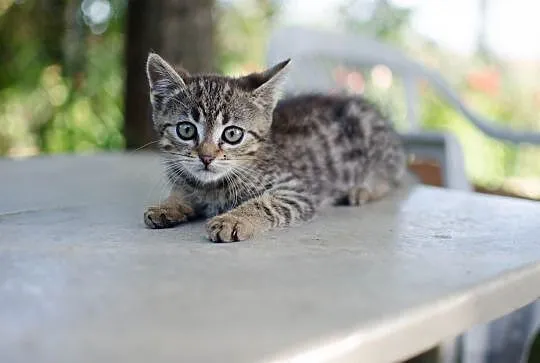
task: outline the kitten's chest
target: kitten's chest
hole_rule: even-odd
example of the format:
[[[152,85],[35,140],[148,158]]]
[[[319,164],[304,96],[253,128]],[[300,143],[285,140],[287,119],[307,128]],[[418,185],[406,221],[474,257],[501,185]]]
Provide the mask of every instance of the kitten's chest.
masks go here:
[[[206,217],[211,217],[225,212],[231,209],[235,206],[228,196],[224,190],[215,190],[210,191],[205,191],[196,193],[192,195],[192,202],[195,207],[197,214]]]
[[[226,212],[238,206],[249,199],[256,197],[264,193],[264,188],[262,183],[258,189],[253,187],[249,188],[239,184],[235,184],[234,187],[227,186],[218,189],[204,190],[193,190],[191,194],[191,202],[198,214],[207,217],[212,217]]]
[[[234,208],[249,198],[244,193],[240,193],[238,189],[232,190],[225,188],[218,188],[220,189],[206,190],[196,190],[191,193],[191,201],[199,215],[207,217],[212,217],[226,212]]]

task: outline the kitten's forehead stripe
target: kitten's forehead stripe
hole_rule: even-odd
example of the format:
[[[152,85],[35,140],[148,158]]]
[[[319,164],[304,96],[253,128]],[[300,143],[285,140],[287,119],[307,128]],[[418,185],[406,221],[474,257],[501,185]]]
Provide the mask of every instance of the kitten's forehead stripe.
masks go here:
[[[200,112],[198,107],[194,105],[193,105],[191,109],[191,114],[193,121],[198,122],[200,122]]]
[[[231,119],[227,114],[223,114],[222,119],[222,125],[226,125]]]

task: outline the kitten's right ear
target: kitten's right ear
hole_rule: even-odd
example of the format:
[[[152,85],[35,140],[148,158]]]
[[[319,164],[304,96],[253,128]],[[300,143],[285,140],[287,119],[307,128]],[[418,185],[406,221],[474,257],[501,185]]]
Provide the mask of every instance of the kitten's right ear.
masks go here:
[[[148,57],[146,69],[151,93],[151,99],[153,104],[153,96],[157,94],[164,96],[170,96],[174,94],[178,94],[180,89],[187,87],[185,81],[189,76],[189,73],[184,70],[180,70],[176,71],[173,67],[162,58],[155,53],[150,53]]]
[[[240,78],[239,80],[263,105],[268,105],[273,108],[277,102],[280,96],[282,86],[285,80],[286,69],[291,60],[287,59],[260,73],[253,73]]]

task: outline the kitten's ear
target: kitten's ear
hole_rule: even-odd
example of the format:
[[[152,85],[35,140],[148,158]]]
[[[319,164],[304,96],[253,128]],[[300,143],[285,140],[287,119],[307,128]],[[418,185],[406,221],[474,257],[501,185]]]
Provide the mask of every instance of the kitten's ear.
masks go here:
[[[253,73],[240,79],[253,94],[258,99],[267,105],[275,106],[280,96],[281,90],[286,78],[287,68],[291,60],[288,59],[260,73]]]
[[[180,70],[176,71],[173,67],[162,58],[155,53],[150,53],[148,57],[146,69],[151,93],[151,99],[153,104],[155,94],[163,97],[178,94],[180,89],[186,88],[185,80],[189,77],[189,73],[184,70]]]

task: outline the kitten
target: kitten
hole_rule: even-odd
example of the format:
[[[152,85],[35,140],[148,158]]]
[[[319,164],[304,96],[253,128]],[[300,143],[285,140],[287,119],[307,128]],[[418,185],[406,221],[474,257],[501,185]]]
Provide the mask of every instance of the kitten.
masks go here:
[[[228,242],[248,239],[256,233],[310,219],[322,207],[343,200],[355,206],[383,197],[399,182],[405,172],[405,155],[399,137],[377,109],[362,98],[324,95],[306,95],[284,100],[278,103],[280,85],[283,81],[289,59],[263,72],[236,78],[214,75],[190,75],[184,70],[175,70],[158,55],[151,53],[148,58],[147,66],[154,125],[159,136],[168,178],[172,186],[170,196],[157,206],[148,208],[144,215],[145,224],[151,228],[166,228],[200,217],[211,217],[207,225],[208,238],[215,242]]]

